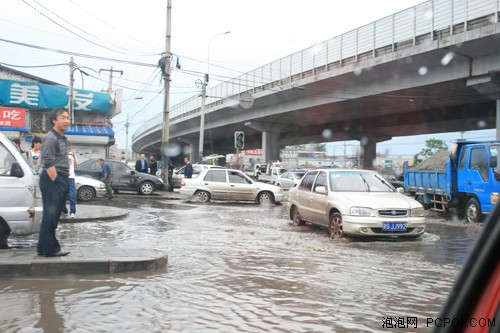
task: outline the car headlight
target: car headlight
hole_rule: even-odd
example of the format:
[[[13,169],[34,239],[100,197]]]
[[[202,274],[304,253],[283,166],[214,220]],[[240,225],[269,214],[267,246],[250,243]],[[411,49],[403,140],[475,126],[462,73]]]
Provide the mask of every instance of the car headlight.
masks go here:
[[[410,214],[411,217],[423,217],[425,212],[424,208],[420,207],[419,208],[415,208],[411,209]]]
[[[100,183],[99,186],[99,188],[104,189],[105,188],[105,184],[104,183]]]
[[[370,216],[374,217],[375,215],[374,210],[370,208],[364,207],[351,207],[350,210],[350,215],[353,216],[361,216],[365,217]]]

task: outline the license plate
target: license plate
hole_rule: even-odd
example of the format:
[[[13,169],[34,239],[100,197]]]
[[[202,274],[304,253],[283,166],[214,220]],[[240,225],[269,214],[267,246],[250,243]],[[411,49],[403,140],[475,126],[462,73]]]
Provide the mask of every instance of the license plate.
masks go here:
[[[382,229],[382,231],[406,231],[406,222],[383,222]]]

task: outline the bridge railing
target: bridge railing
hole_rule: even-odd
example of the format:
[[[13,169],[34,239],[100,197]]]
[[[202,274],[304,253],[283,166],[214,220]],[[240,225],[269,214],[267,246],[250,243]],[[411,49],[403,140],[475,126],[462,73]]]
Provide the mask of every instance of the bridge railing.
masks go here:
[[[210,112],[210,108],[222,104],[226,98],[237,96],[243,92],[256,93],[272,89],[278,86],[303,79],[310,76],[333,70],[365,60],[419,45],[431,41],[499,22],[500,0],[430,0],[423,3],[373,22],[277,60],[208,89],[206,101],[206,112]],[[177,104],[170,109],[170,118],[171,124],[180,121],[184,118],[200,112],[201,108],[201,99],[198,95]],[[146,131],[161,124],[162,118],[161,114],[152,119],[143,127]]]

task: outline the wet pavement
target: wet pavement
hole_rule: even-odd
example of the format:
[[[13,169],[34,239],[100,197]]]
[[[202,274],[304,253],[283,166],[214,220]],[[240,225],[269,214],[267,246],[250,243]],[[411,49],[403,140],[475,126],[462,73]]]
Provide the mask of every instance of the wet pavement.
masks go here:
[[[124,248],[104,247],[94,248],[70,246],[62,249],[70,252],[67,256],[59,257],[48,257],[38,256],[35,248],[13,248],[0,251],[0,276],[4,278],[13,277],[33,277],[70,274],[74,275],[120,273],[135,271],[158,271],[166,268],[168,257],[166,253],[138,248]],[[124,218],[129,215],[129,210],[112,206],[112,201],[101,199],[107,205],[88,205],[82,204],[78,205],[78,214],[72,218],[67,217],[61,218],[60,223],[78,223],[94,221],[110,221]],[[180,200],[179,193],[157,192],[154,197],[161,197],[167,200]],[[139,197],[132,195],[127,195],[133,198],[148,199],[143,196]],[[128,196],[123,194],[122,199]]]
[[[88,205],[118,208],[129,211],[127,217],[105,221],[97,220],[84,223],[61,223],[57,235],[63,247],[144,249],[168,254],[167,269],[155,271],[141,271],[118,274],[66,275],[46,277],[0,278],[0,302],[9,308],[9,312],[0,312],[0,326],[4,332],[284,332],[430,332],[432,327],[426,327],[426,318],[436,317],[482,229],[482,225],[466,225],[459,221],[445,220],[438,216],[429,215],[427,232],[418,240],[378,239],[350,239],[330,240],[325,229],[309,225],[294,227],[287,218],[286,205],[264,206],[250,203],[216,202],[205,204],[157,196],[146,198],[132,195],[118,196],[111,203],[101,200]],[[387,329],[387,319],[416,318],[416,327]],[[13,240],[19,248],[35,251],[36,241],[27,237]]]

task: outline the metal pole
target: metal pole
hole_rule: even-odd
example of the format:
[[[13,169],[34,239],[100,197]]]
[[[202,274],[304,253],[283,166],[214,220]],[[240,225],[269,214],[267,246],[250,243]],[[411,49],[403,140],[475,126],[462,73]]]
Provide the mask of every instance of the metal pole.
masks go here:
[[[227,32],[220,33],[213,36],[210,40],[208,45],[207,56],[207,73],[204,78],[204,82],[202,84],[201,104],[200,113],[200,126],[199,145],[198,162],[200,163],[202,162],[203,154],[204,138],[205,116],[206,92],[209,80],[210,66],[210,52],[211,44],[214,38],[221,35],[229,34],[231,31],[225,31]]]
[[[70,87],[69,106],[69,110],[71,125],[75,125],[74,116],[74,76],[75,64],[73,60],[73,57],[70,57],[70,64],[69,62],[70,70]]]
[[[205,115],[206,92],[206,88],[208,84],[208,74],[206,74],[204,78],[204,81],[202,85],[201,105],[200,124],[199,146],[198,162],[201,163],[202,161],[203,155],[204,137]]]
[[[172,0],[167,1],[166,25],[166,29],[165,52],[166,60],[164,76],[164,99],[162,140],[161,154],[162,156],[162,178],[167,187],[170,191],[170,186],[168,180],[169,165],[168,161],[169,155],[168,157],[167,151],[169,143],[169,102],[170,80],[171,47],[171,20]]]
[[[127,113],[127,121],[125,125],[126,127],[126,140],[125,157],[125,162],[128,162],[128,158],[129,156],[128,151],[129,133],[129,124],[130,126],[129,120],[129,116]]]

